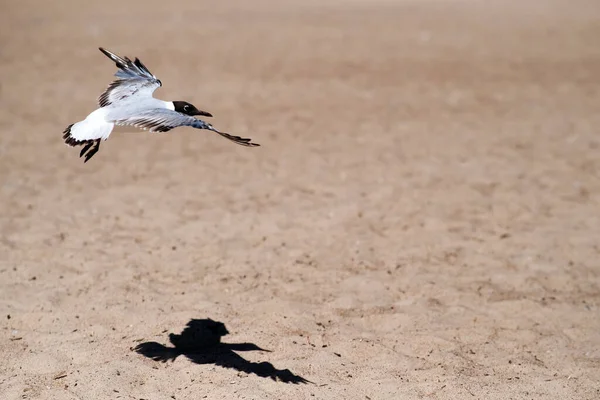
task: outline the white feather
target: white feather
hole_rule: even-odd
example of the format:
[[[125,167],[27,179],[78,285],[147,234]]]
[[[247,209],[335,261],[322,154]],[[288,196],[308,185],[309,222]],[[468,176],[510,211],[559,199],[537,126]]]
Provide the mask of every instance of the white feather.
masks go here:
[[[105,140],[110,136],[115,123],[106,121],[105,116],[107,112],[105,108],[99,108],[87,116],[85,120],[75,123],[71,128],[70,136],[77,141],[101,139]]]

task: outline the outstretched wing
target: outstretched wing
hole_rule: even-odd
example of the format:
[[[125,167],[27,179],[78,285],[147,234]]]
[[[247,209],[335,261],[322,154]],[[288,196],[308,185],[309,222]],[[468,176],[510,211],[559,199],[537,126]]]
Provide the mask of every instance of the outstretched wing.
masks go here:
[[[161,81],[155,77],[141,61],[137,58],[133,61],[126,57],[123,58],[103,48],[99,48],[100,51],[113,61],[119,69],[115,74],[118,79],[111,83],[105,91],[100,96],[98,100],[100,107],[104,107],[113,104],[137,101],[145,97],[152,97],[153,92],[162,85]]]
[[[123,126],[134,126],[152,132],[166,132],[174,128],[181,126],[189,126],[198,129],[206,129],[214,132],[236,143],[244,146],[253,147],[260,145],[252,142],[250,138],[243,138],[238,136],[234,136],[224,132],[220,132],[209,124],[201,120],[182,114],[178,112],[166,109],[152,109],[127,118],[116,120],[115,124]]]

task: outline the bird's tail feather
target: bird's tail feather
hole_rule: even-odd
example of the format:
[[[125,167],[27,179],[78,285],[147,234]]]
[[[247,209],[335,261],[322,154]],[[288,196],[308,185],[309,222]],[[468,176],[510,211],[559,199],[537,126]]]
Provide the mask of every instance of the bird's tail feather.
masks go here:
[[[85,144],[100,139],[107,139],[111,132],[115,124],[106,121],[95,119],[93,120],[88,119],[69,125],[63,132],[63,138],[68,146],[76,146]]]
[[[93,140],[78,139],[74,133],[80,130],[79,126],[81,125],[83,121],[77,123],[71,124],[63,131],[63,138],[66,144],[72,147],[83,145],[89,142],[93,142]]]
[[[90,119],[89,117],[85,120],[69,125],[63,132],[63,139],[66,145],[73,147],[78,146],[83,146],[79,157],[85,157],[85,163],[98,151],[102,139],[107,139],[111,132],[115,124],[94,118]]]

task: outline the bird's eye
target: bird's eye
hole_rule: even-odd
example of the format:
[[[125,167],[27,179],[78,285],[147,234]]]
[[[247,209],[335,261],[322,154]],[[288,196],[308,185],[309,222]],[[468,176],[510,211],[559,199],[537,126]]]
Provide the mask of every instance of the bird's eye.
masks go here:
[[[183,111],[189,111],[189,105],[185,105],[183,109],[185,110]]]

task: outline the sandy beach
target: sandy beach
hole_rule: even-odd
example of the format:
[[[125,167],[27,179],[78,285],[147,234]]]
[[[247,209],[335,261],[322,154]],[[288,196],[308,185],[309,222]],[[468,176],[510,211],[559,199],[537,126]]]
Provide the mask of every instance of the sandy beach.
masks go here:
[[[5,399],[166,399],[563,399],[600,399],[600,2],[593,0],[548,0],[543,2],[442,0],[210,1],[58,1],[3,0],[0,21],[0,398]],[[60,139],[66,126],[87,117],[117,68],[97,50],[99,45],[124,56],[137,57],[164,83],[154,96],[166,100],[185,100],[215,115],[209,121],[218,129],[255,140],[262,147],[244,148],[207,131],[182,128],[160,135],[119,127],[87,164]]]

